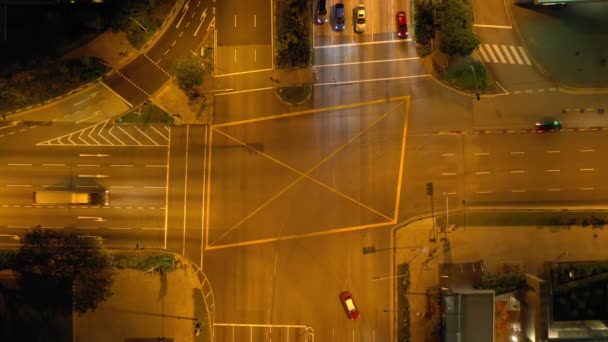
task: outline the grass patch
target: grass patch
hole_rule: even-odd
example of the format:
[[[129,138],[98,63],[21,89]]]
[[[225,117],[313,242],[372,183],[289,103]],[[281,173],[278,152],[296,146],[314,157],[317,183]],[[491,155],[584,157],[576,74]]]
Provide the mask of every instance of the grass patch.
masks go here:
[[[408,342],[411,340],[410,327],[410,321],[409,302],[407,297],[407,293],[409,290],[410,283],[409,276],[409,266],[406,262],[397,266],[397,273],[400,277],[398,280],[397,292],[398,300],[397,307],[398,337],[397,342]]]
[[[599,228],[603,226],[608,219],[608,212],[596,211],[571,211],[549,212],[529,212],[523,211],[521,212],[472,212],[453,214],[449,214],[449,224],[455,224],[459,226],[543,226],[550,227],[567,228],[571,226],[591,226],[595,228]],[[440,216],[440,213],[436,213],[436,221],[439,226],[445,224],[445,216]]]
[[[284,101],[293,104],[300,104],[307,100],[311,96],[312,92],[312,85],[304,85],[302,86],[293,86],[281,87],[277,88],[277,92],[280,98]]]
[[[134,252],[119,252],[112,254],[113,260],[113,266],[119,268],[128,268],[135,269],[146,272],[152,271],[156,273],[166,273],[175,270],[176,266],[178,262],[172,254],[155,252],[136,251]]]
[[[120,118],[116,119],[116,122],[120,124],[159,124],[174,125],[174,119],[167,113],[158,107],[150,103],[137,107]]]
[[[459,58],[453,63],[443,72],[439,75],[443,80],[456,88],[471,92],[488,93],[495,92],[496,90],[495,82],[482,63],[469,56]]]

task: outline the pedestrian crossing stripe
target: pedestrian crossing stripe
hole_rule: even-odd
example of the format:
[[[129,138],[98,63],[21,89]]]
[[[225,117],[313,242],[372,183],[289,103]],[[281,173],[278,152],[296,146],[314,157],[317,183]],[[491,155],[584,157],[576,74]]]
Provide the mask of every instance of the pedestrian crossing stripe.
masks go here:
[[[484,61],[488,63],[507,64],[521,64],[532,65],[530,60],[522,46],[521,46],[490,44],[480,44],[479,51]]]

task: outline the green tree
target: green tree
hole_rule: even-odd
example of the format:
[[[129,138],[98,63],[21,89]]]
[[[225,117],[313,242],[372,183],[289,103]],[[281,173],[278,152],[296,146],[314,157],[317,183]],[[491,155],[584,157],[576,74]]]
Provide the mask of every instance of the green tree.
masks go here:
[[[73,233],[68,233],[58,230],[43,230],[39,226],[29,231],[22,240],[23,245],[19,250],[16,257],[14,270],[18,273],[18,283],[26,301],[34,307],[45,310],[59,310],[65,313],[73,310],[81,315],[90,310],[95,310],[98,304],[108,299],[111,295],[110,289],[114,279],[114,270],[112,266],[112,258],[104,249],[100,240],[95,238],[82,238]]]
[[[436,16],[435,20],[441,31],[441,37],[440,50],[445,53],[451,56],[457,55],[462,56],[470,55],[479,45],[479,41],[472,29],[472,16],[470,4],[465,0],[456,0],[452,1],[442,1],[437,3],[436,8]]]
[[[198,59],[192,56],[183,58],[176,60],[176,77],[179,87],[189,95],[192,95],[195,87],[201,85],[203,81],[204,66]]]
[[[482,279],[482,288],[487,289],[493,289],[496,293],[498,295],[515,291],[524,289],[527,285],[526,284],[526,278],[524,273],[509,273],[500,275],[496,274],[485,274]]]

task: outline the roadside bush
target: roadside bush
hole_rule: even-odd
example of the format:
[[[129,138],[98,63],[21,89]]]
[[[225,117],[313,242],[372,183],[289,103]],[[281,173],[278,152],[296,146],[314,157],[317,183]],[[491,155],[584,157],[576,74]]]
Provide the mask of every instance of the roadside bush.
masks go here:
[[[0,251],[0,270],[5,269],[12,269],[14,266],[16,259],[16,252],[12,251]]]
[[[30,64],[13,66],[6,78],[0,79],[0,112],[6,112],[32,105],[39,104],[79,87],[105,74],[109,69],[101,60],[95,57],[84,57],[65,61],[40,59]]]
[[[435,25],[433,16],[432,5],[428,0],[416,0],[414,3],[414,33],[415,39],[417,43],[425,46],[429,45],[434,36],[434,27]]]
[[[193,97],[195,90],[195,88],[203,83],[203,79],[204,67],[200,60],[193,56],[189,56],[177,60],[175,68],[176,78],[179,88],[183,90],[188,96]]]
[[[309,66],[311,58],[311,45],[309,28],[311,20],[309,10],[310,0],[296,0],[291,2],[285,7],[279,6],[280,15],[278,15],[276,47],[276,60],[278,67],[284,69]]]
[[[483,289],[493,289],[496,293],[498,295],[516,291],[524,289],[526,286],[526,279],[524,273],[510,273],[501,275],[495,274],[484,274],[481,285]]]
[[[117,253],[113,254],[113,266],[119,268],[128,268],[135,269],[146,272],[166,273],[174,270],[178,262],[172,254],[166,254],[140,255],[135,252],[130,252],[128,253]]]

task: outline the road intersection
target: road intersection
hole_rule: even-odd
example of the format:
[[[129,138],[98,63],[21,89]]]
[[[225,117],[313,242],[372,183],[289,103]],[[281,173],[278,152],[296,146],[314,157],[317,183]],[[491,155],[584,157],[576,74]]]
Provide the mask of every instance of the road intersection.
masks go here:
[[[84,235],[101,236],[112,248],[157,247],[179,252],[203,268],[215,290],[215,341],[268,341],[272,340],[301,341],[313,331],[317,341],[389,341],[394,323],[390,253],[362,254],[364,246],[391,246],[391,226],[408,217],[430,212],[429,198],[424,193],[424,183],[432,181],[438,194],[444,193],[450,206],[579,201],[596,202],[605,201],[602,153],[608,149],[602,138],[608,125],[597,109],[605,107],[605,94],[570,94],[536,70],[513,29],[506,11],[503,18],[487,14],[505,7],[501,1],[475,3],[476,30],[483,42],[478,53],[504,90],[497,96],[483,96],[480,102],[447,88],[428,73],[411,40],[397,40],[394,31],[394,12],[411,7],[403,0],[382,7],[380,1],[364,1],[370,17],[369,30],[362,35],[332,32],[327,25],[313,28],[315,81],[310,101],[296,106],[278,100],[272,75],[272,5],[264,0],[242,6],[230,1],[219,3],[184,1],[158,43],[105,81],[106,86],[96,86],[46,108],[19,115],[20,122],[0,126],[1,153],[0,226],[2,234],[20,235],[24,228],[40,223],[45,227],[73,229]],[[219,88],[235,90],[215,96],[213,125],[154,126],[122,125],[111,121],[116,115],[150,97],[170,76],[172,63],[180,57],[200,51],[202,34],[217,29],[215,80]],[[37,206],[31,204],[31,193],[39,188],[110,189],[111,203],[109,207]],[[363,314],[357,322],[347,321],[339,306],[338,293],[348,288],[355,296]],[[561,119],[570,131],[542,136],[532,132],[533,123],[547,115]],[[445,204],[445,196],[433,198],[438,209]],[[117,106],[115,94],[126,101]],[[290,84],[290,80],[279,79],[278,85]]]

